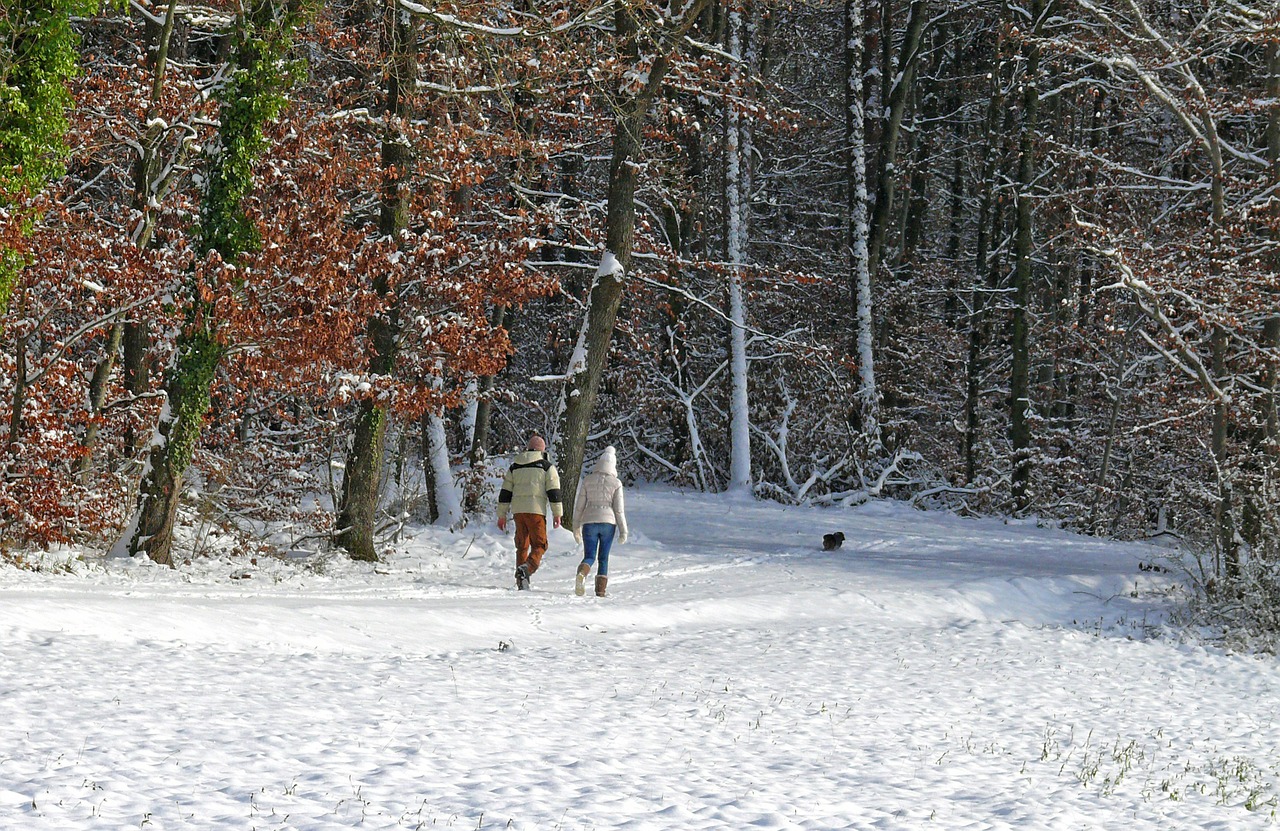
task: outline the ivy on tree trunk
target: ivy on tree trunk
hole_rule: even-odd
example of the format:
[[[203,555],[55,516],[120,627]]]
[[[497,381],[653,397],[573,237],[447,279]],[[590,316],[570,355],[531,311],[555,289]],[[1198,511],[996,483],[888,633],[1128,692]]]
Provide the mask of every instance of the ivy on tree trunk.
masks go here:
[[[0,206],[10,207],[25,194],[38,193],[52,179],[62,174],[68,150],[66,145],[67,115],[74,103],[67,88],[67,81],[78,72],[76,46],[79,41],[70,24],[71,15],[91,13],[97,4],[83,0],[16,0],[9,2],[0,18],[0,137]],[[0,250],[0,315],[4,315],[25,262],[22,256],[11,250]]]
[[[236,23],[232,75],[221,91],[220,147],[213,157],[202,208],[198,251],[205,255],[214,252],[229,265],[258,247],[258,231],[242,205],[252,188],[254,167],[268,147],[263,128],[276,118],[287,102],[283,94],[290,80],[285,58],[301,9],[297,0],[279,6],[269,0],[260,0],[245,10]],[[213,382],[225,351],[216,310],[193,279],[185,327],[177,338],[175,362],[166,379],[167,412],[163,415],[140,490],[138,510],[126,544],[131,557],[143,552],[155,562],[172,565],[173,531],[184,475],[198,444],[209,404]]]

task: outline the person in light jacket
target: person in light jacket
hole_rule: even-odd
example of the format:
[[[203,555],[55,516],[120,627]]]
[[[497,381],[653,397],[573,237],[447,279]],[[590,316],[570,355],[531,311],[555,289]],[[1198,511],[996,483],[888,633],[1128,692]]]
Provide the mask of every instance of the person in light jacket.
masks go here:
[[[617,474],[616,450],[608,445],[598,459],[591,473],[583,479],[576,496],[573,515],[575,540],[584,546],[584,557],[576,572],[575,595],[582,596],[585,592],[584,582],[594,564],[599,562],[595,581],[595,594],[600,597],[606,596],[609,551],[616,537],[617,544],[625,544],[628,534],[625,512],[623,488]]]
[[[547,457],[545,440],[535,435],[530,438],[526,450],[514,458],[502,484],[498,500],[498,529],[505,532],[509,514],[514,514],[515,524],[516,567],[515,574],[517,589],[526,591],[530,586],[530,578],[538,569],[548,545],[546,515],[548,508],[552,514],[554,527],[560,528],[562,515],[561,488],[557,467]]]

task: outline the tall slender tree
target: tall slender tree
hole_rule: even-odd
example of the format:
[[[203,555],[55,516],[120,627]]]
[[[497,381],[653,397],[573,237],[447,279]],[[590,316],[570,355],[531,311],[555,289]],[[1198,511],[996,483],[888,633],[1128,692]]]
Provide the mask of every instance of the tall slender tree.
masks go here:
[[[1013,301],[1010,396],[1011,490],[1015,513],[1022,513],[1031,506],[1032,436],[1030,325],[1032,317],[1033,260],[1035,251],[1034,222],[1037,169],[1038,119],[1040,104],[1040,70],[1041,48],[1037,40],[1044,24],[1048,4],[1040,0],[1033,0],[1027,7],[1027,36],[1022,45],[1024,64],[1021,104],[1022,112],[1016,198],[1015,264],[1012,289]]]
[[[846,235],[849,252],[849,292],[854,312],[855,327],[852,353],[856,356],[859,376],[857,408],[859,432],[867,439],[868,453],[875,453],[880,445],[879,393],[875,376],[874,326],[870,245],[869,193],[867,179],[866,128],[866,107],[863,78],[865,55],[864,18],[862,0],[845,0],[843,7],[844,65],[844,129],[847,226]]]
[[[382,181],[380,204],[379,233],[394,245],[409,224],[414,151],[407,129],[412,114],[417,80],[417,20],[400,8],[396,0],[383,0],[380,12],[384,79],[381,149]],[[369,398],[361,401],[343,475],[342,492],[335,532],[337,543],[349,552],[353,559],[375,561],[374,532],[379,501],[389,409],[385,403]],[[386,276],[380,273],[375,279],[374,291],[386,300],[384,309],[368,321],[369,373],[379,377],[393,374],[400,333],[399,308]]]
[[[564,415],[560,429],[562,482],[566,524],[573,525],[572,509],[585,452],[586,441],[602,375],[607,363],[610,340],[632,261],[636,216],[635,194],[643,161],[642,133],[648,114],[675,59],[710,0],[690,0],[684,4],[669,3],[674,15],[650,7],[652,2],[619,2],[614,14],[615,49],[623,72],[613,93],[614,130],[608,183],[605,251],[590,292],[585,320],[566,375]]]
[[[965,483],[971,485],[978,479],[978,446],[981,421],[981,397],[989,298],[994,293],[997,269],[992,260],[992,239],[1002,225],[1002,202],[998,199],[996,178],[1002,143],[1000,124],[1005,113],[1004,26],[998,26],[999,34],[990,53],[988,69],[987,99],[981,144],[978,181],[979,193],[974,250],[966,364],[964,408],[965,418],[962,453]],[[1000,20],[1007,20],[1007,4],[1003,4]]]
[[[129,150],[134,153],[132,206],[138,217],[130,238],[139,249],[146,250],[153,241],[161,201],[173,180],[181,169],[190,144],[183,139],[170,165],[161,165],[160,148],[168,126],[159,116],[168,68],[170,48],[178,12],[177,3],[168,3],[161,25],[144,27],[147,32],[154,32],[155,39],[146,49],[146,62],[152,74],[141,143]],[[117,320],[111,327],[101,358],[95,366],[90,385],[88,405],[91,415],[99,415],[105,403],[110,378],[122,346],[128,344],[132,374],[136,374],[147,340],[146,325],[140,320],[131,316],[129,320]],[[99,421],[91,419],[82,442],[85,451],[78,464],[82,475],[87,475],[92,464],[94,447],[98,437]]]
[[[868,262],[872,280],[877,279],[891,222],[899,173],[897,164],[903,120],[913,93],[925,31],[930,21],[928,0],[912,0],[903,37],[894,65],[891,78],[886,74],[888,89],[882,118],[875,203],[870,220],[870,228]],[[887,42],[884,49],[891,49]]]
[[[750,231],[750,122],[742,117],[740,100],[747,91],[747,76],[753,71],[744,42],[752,36],[744,11],[735,7],[730,10],[728,26],[728,50],[734,61],[730,70],[730,83],[726,103],[726,232],[728,276],[726,317],[729,323],[730,435],[730,462],[729,491],[749,495],[752,487],[751,452],[751,431],[748,383],[749,364],[746,345],[746,296],[744,278]]]

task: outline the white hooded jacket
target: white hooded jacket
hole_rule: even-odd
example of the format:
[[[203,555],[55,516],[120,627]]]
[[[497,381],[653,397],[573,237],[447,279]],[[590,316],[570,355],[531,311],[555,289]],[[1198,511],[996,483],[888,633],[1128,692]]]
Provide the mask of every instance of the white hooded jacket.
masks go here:
[[[591,473],[584,477],[576,495],[573,517],[575,539],[581,544],[582,526],[588,523],[607,523],[617,525],[616,543],[621,544],[626,542],[628,532],[625,514],[623,487],[617,475],[616,450],[610,445],[604,451],[596,463]]]

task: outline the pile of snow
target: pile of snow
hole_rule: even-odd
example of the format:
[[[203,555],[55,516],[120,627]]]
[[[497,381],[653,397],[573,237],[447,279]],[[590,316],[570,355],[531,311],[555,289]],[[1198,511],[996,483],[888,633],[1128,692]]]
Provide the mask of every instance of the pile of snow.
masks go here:
[[[28,829],[486,829],[1261,828],[1273,822],[1280,724],[1280,673],[1273,662],[1185,643],[1161,629],[1174,595],[1169,575],[1138,568],[1159,552],[1030,526],[961,519],[882,503],[845,511],[795,508],[644,488],[627,494],[632,542],[614,550],[608,598],[573,596],[573,538],[560,530],[530,592],[513,590],[511,540],[489,524],[451,533],[424,528],[376,566],[329,556],[286,560],[209,558],[172,570],[126,559],[70,561],[67,572],[0,570],[0,814],[4,827]],[[842,549],[824,553],[820,536],[839,529],[848,537]]]

